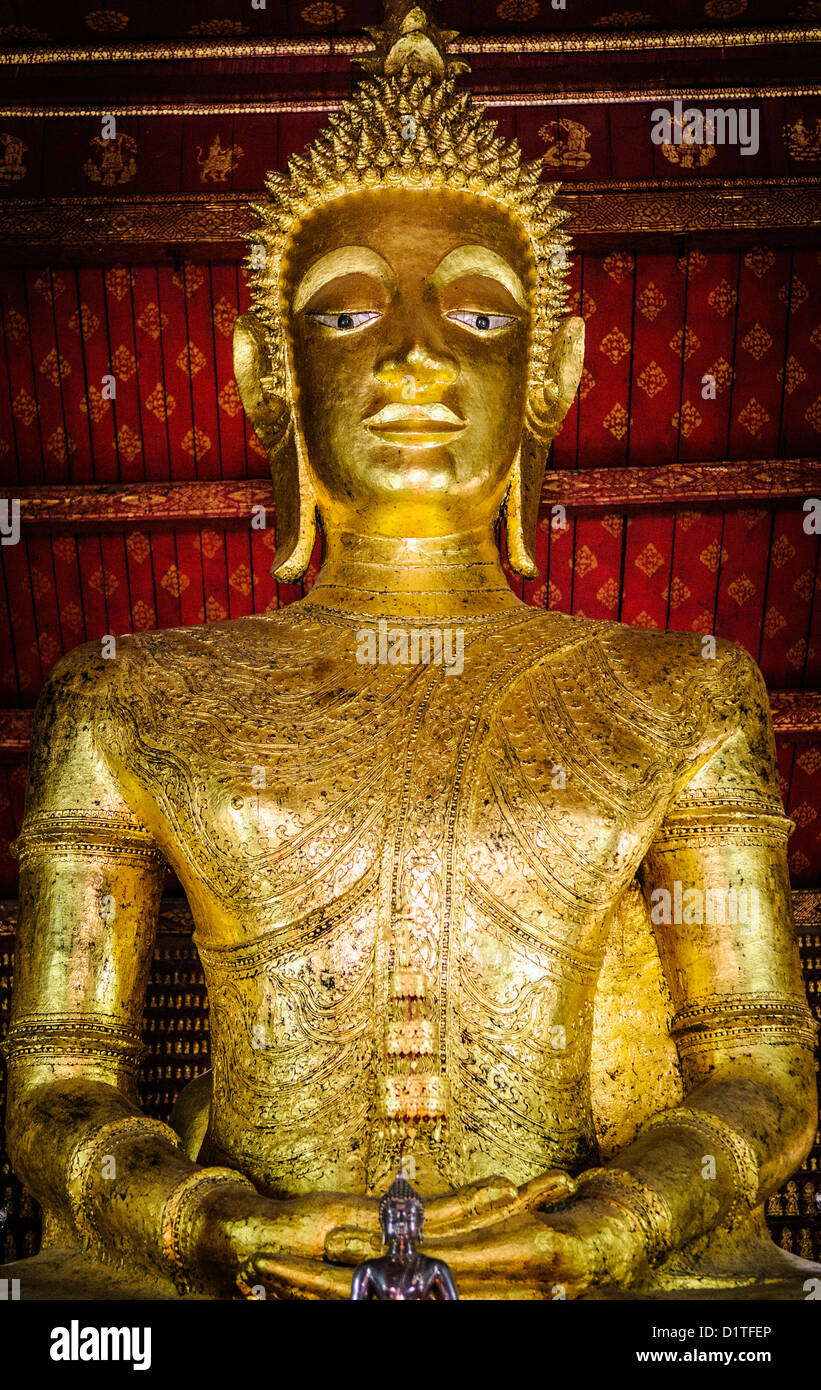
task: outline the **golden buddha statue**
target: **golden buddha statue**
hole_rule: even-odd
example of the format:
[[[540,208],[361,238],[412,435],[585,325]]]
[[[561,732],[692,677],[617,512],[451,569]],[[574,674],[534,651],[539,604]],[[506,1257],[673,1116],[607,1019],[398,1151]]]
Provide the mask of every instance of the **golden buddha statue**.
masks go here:
[[[249,264],[255,310],[236,322],[236,373],[244,406],[272,461],[277,507],[276,577],[293,583],[309,564],[318,519],[325,550],[311,594],[277,613],[118,638],[113,660],[89,642],[60,660],[38,703],[20,855],[21,903],[9,1065],[8,1143],[15,1169],[45,1210],[44,1250],[21,1280],[23,1298],[39,1270],[53,1290],[130,1288],[165,1296],[350,1298],[352,1268],[380,1254],[379,1203],[402,1159],[425,1202],[426,1254],[450,1267],[460,1298],[551,1298],[760,1286],[763,1296],[800,1291],[809,1266],[768,1241],[761,1208],[808,1154],[816,1126],[813,1032],[792,931],[786,841],[766,692],[756,665],[734,645],[690,634],[641,630],[526,607],[507,586],[496,537],[503,514],[510,565],[527,577],[545,454],[579,385],[584,324],[564,318],[568,247],[554,193],[455,82],[446,34],[401,0],[391,5],[365,80],[287,177],[271,175]],[[135,1101],[142,1005],[167,862],[186,891],[209,993],[213,1069],[183,1093],[171,1126],[141,1115]]]

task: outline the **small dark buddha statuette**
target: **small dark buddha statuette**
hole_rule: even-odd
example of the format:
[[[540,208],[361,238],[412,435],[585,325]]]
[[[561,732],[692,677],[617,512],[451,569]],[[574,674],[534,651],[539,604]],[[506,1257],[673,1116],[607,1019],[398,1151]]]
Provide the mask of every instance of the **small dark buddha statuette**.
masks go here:
[[[388,1252],[356,1267],[353,1275],[351,1300],[457,1300],[458,1296],[449,1267],[441,1260],[430,1258],[417,1250],[416,1245],[422,1234],[424,1211],[422,1199],[406,1178],[398,1175],[378,1206],[383,1239]]]

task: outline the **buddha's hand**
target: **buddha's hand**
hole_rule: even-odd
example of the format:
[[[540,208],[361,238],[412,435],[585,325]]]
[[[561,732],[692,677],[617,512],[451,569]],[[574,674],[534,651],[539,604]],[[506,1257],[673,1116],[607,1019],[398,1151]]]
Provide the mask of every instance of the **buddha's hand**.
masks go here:
[[[234,1286],[243,1297],[271,1297],[283,1299],[346,1299],[350,1297],[351,1266],[383,1252],[377,1199],[353,1195],[317,1194],[274,1202],[245,1195],[245,1212],[227,1211],[213,1224],[209,1244],[222,1269],[234,1269]],[[476,1182],[454,1192],[430,1200],[425,1207],[425,1233],[440,1240],[452,1239],[515,1217],[538,1206],[563,1200],[575,1189],[573,1179],[558,1170],[546,1174],[521,1188],[501,1177]]]
[[[364,1234],[379,1233],[378,1200],[353,1194],[317,1193],[279,1200],[266,1197],[238,1185],[229,1184],[212,1190],[198,1206],[186,1244],[191,1259],[190,1278],[198,1290],[222,1297],[312,1297],[310,1271],[313,1266],[329,1268],[321,1263],[328,1234],[340,1225],[354,1226]],[[300,1275],[290,1293],[277,1278],[268,1279],[265,1262],[283,1259],[294,1261]],[[321,1297],[348,1297],[350,1292],[350,1271],[336,1269]]]
[[[426,1215],[424,1247],[426,1255],[444,1260],[451,1269],[461,1298],[527,1297],[573,1299],[591,1287],[613,1285],[626,1288],[647,1270],[647,1247],[636,1225],[611,1204],[589,1197],[563,1200],[575,1184],[565,1174],[565,1192],[554,1195],[556,1174],[546,1174],[521,1187],[510,1204],[498,1203],[482,1223],[461,1232],[435,1232]],[[356,1264],[376,1253],[372,1244],[361,1232],[333,1231],[325,1244],[328,1259]]]

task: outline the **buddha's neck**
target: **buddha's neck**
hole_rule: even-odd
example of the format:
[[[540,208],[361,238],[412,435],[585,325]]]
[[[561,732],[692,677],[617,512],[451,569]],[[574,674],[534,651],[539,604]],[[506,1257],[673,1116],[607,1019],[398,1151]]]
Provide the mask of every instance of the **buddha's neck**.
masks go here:
[[[320,573],[306,602],[343,612],[415,617],[476,616],[514,609],[521,603],[508,587],[493,534],[479,530],[432,538],[400,538],[342,532],[329,537]]]

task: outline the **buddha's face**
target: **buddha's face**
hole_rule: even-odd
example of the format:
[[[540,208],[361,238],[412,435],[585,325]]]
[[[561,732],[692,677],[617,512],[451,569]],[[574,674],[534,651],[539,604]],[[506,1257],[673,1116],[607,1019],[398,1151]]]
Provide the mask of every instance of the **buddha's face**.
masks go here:
[[[381,1222],[384,1243],[388,1244],[392,1239],[401,1238],[415,1240],[421,1237],[423,1221],[423,1207],[415,1200],[392,1200],[383,1207]]]
[[[440,535],[492,522],[498,512],[523,430],[531,339],[535,264],[526,235],[502,207],[473,195],[451,192],[376,190],[345,197],[310,216],[293,239],[283,261],[282,295],[289,309],[286,325],[297,418],[320,508],[337,525],[395,535]]]

